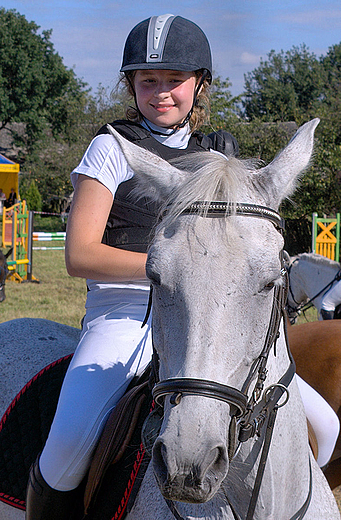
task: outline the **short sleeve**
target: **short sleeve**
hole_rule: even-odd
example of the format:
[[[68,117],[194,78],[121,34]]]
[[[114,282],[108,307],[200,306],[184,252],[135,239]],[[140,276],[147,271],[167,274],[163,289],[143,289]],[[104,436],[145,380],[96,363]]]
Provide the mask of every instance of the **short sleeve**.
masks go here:
[[[134,173],[128,164],[116,140],[110,134],[101,134],[92,140],[83,157],[79,165],[71,172],[71,180],[74,187],[76,183],[77,175],[80,174],[86,175],[97,180],[107,187],[114,197],[119,184],[133,177]]]

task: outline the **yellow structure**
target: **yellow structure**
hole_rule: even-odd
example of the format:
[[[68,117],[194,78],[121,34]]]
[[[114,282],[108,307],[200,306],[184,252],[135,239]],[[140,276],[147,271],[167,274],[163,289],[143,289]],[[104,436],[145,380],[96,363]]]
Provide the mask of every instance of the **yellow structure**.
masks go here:
[[[36,280],[32,274],[32,212],[27,211],[26,201],[24,200],[7,209],[4,209],[3,215],[2,232],[2,247],[12,247],[11,257],[7,261],[10,279],[19,282]]]
[[[0,153],[0,187],[8,198],[12,187],[14,189],[19,199],[19,174],[20,168],[19,164],[15,163],[4,156]]]
[[[340,261],[340,214],[338,213],[335,218],[318,218],[317,213],[313,213],[313,237],[312,250],[316,253],[338,262]]]

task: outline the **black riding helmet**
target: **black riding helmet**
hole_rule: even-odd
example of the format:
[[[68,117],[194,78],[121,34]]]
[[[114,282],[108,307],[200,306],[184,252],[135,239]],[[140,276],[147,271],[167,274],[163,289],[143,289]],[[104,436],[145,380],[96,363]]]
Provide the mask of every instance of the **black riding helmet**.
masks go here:
[[[203,31],[194,23],[180,16],[167,14],[159,16],[154,16],[141,22],[132,29],[127,38],[124,49],[122,65],[120,71],[124,73],[136,70],[173,70],[193,72],[202,70],[203,74],[195,92],[192,108],[185,120],[177,128],[183,127],[190,119],[196,99],[202,85],[206,78],[210,84],[212,80],[212,62],[210,45]]]
[[[211,82],[212,76],[212,62],[209,42],[201,29],[194,23],[182,17],[166,14],[161,16],[154,16],[141,22],[132,29],[127,38],[124,50],[121,72],[132,70],[155,69],[189,71],[205,70],[207,79]]]

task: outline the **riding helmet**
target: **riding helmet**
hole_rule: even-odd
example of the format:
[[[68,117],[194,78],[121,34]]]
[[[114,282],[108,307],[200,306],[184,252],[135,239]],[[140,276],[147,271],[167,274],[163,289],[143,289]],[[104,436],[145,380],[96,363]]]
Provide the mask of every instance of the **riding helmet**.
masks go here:
[[[212,81],[212,62],[210,45],[203,31],[194,23],[180,16],[166,14],[159,16],[154,16],[141,22],[132,29],[127,38],[124,50],[121,72],[126,72],[131,70],[154,69],[188,71],[195,71],[205,69],[208,81]]]

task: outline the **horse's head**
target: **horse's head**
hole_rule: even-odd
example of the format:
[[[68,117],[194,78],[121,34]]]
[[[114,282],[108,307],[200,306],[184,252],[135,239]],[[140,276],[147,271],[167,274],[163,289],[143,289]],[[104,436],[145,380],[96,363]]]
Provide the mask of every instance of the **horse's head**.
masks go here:
[[[5,283],[8,273],[7,259],[10,254],[11,254],[12,250],[11,248],[6,254],[5,256],[1,250],[0,251],[0,303],[4,301],[6,297],[5,290]]]
[[[319,120],[314,120],[302,127],[282,152],[266,167],[256,170],[250,164],[211,153],[193,154],[171,165],[145,150],[141,150],[114,134],[141,183],[141,190],[165,201],[165,212],[158,226],[149,251],[146,270],[153,287],[153,338],[160,362],[159,378],[165,382],[163,426],[153,449],[154,470],[162,492],[167,497],[180,501],[201,502],[209,500],[219,488],[229,469],[229,439],[231,415],[241,413],[240,392],[232,398],[232,389],[241,390],[253,364],[260,354],[265,343],[276,291],[284,283],[281,259],[283,238],[278,229],[279,219],[274,216],[282,200],[292,192],[299,174],[309,165],[313,146],[313,134]],[[225,214],[217,213],[207,204],[192,205],[197,201],[225,201],[227,209]],[[231,387],[231,397],[226,398],[219,393],[228,393]],[[243,210],[237,210],[240,202]]]

